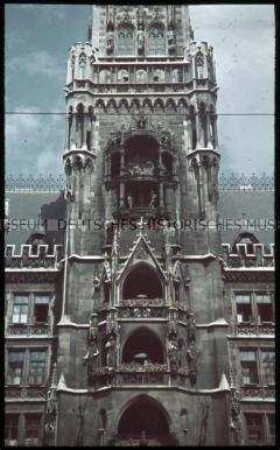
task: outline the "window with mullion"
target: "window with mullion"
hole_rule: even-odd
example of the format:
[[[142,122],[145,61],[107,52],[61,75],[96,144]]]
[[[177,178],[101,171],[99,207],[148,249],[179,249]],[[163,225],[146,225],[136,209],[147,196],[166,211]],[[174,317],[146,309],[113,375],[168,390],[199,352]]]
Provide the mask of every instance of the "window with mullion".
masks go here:
[[[42,418],[41,414],[27,414],[25,417],[25,438],[28,439],[36,439],[36,440],[40,438],[41,430],[41,418]]]
[[[48,321],[49,306],[50,298],[50,294],[35,294],[34,315],[34,322],[37,323],[47,323]]]
[[[235,296],[236,305],[237,321],[238,323],[251,322],[252,320],[253,312],[252,303],[252,299],[250,293],[236,293]]]
[[[7,379],[7,383],[13,385],[21,385],[22,383],[23,376],[24,360],[25,352],[23,351],[12,350],[8,351],[8,360]]]
[[[149,32],[148,39],[148,54],[151,55],[164,55],[165,53],[165,40],[164,33],[163,29],[158,28],[154,28]]]
[[[269,349],[261,349],[260,355],[261,357],[261,365],[263,377],[263,381],[265,385],[274,385],[275,383],[275,353],[273,349]]]
[[[29,384],[32,385],[42,385],[45,381],[46,359],[47,354],[46,350],[38,351],[39,350],[34,351],[32,350],[30,351],[29,362]]]
[[[260,323],[266,322],[270,322],[274,321],[273,307],[271,294],[263,293],[256,293],[255,298],[256,298],[257,312],[259,319]]]
[[[121,28],[118,33],[118,56],[122,56],[133,55],[134,53],[134,34],[132,29],[128,28]]]
[[[5,419],[5,439],[11,441],[11,440],[16,441],[18,436],[18,427],[19,415],[17,414],[6,414]]]
[[[13,324],[27,324],[28,322],[29,302],[29,296],[27,295],[15,295],[14,298],[12,321]]]
[[[272,414],[267,414],[267,443],[272,445],[275,444],[275,414],[271,413]]]
[[[245,348],[240,350],[241,362],[241,370],[242,382],[243,386],[250,385],[255,385],[259,384],[259,378],[257,358],[257,353],[256,349],[253,349]]]
[[[255,413],[246,413],[245,416],[246,429],[247,441],[246,443],[252,445],[261,445],[263,444],[265,440],[264,423],[264,416],[263,414]]]

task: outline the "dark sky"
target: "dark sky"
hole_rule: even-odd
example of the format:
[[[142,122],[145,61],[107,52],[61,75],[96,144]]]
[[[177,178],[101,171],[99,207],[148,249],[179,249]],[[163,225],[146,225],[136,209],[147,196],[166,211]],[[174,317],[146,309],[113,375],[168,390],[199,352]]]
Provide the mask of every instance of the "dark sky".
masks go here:
[[[221,172],[272,173],[274,160],[274,14],[273,5],[202,5],[190,7],[190,15],[196,41],[206,41],[213,46],[217,66],[218,92],[218,121],[219,147],[222,155]],[[41,5],[11,4],[5,6],[5,88],[6,112],[64,112],[64,89],[68,51],[73,44],[85,41],[87,28],[91,13],[91,7],[86,5]],[[57,173],[62,172],[62,155],[64,148],[64,133],[65,125],[63,115],[48,115],[34,114],[12,115],[6,114],[6,174],[24,174]]]

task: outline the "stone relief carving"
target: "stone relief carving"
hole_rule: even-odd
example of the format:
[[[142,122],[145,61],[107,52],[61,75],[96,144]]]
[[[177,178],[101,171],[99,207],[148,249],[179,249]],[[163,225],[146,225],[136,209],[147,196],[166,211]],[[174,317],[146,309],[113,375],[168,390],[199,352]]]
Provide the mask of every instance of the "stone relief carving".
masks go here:
[[[154,172],[154,166],[153,162],[149,161],[142,161],[140,162],[132,162],[127,165],[127,171],[129,175],[134,176],[153,176]]]

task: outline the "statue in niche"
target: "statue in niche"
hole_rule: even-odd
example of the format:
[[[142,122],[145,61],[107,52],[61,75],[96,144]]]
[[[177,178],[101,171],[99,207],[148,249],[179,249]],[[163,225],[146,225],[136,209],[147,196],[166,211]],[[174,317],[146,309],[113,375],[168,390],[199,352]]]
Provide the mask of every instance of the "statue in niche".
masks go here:
[[[86,57],[84,54],[81,54],[79,58],[79,76],[80,78],[84,78],[85,76]]]
[[[195,341],[196,335],[196,331],[195,320],[193,316],[191,316],[189,321],[188,334],[188,338],[189,342]]]
[[[98,343],[96,339],[95,339],[91,341],[89,345],[89,351],[88,355],[89,359],[89,368],[90,372],[94,372],[98,369],[99,365],[99,359],[100,351],[99,353]]]
[[[137,46],[138,54],[140,55],[144,55],[145,45],[145,35],[143,31],[141,29],[138,33],[137,38]]]
[[[151,19],[155,22],[158,22],[160,20],[160,16],[159,9],[157,6],[154,10],[153,17],[153,19]]]
[[[151,192],[151,198],[149,206],[154,208],[155,206],[156,208],[157,196],[157,195],[153,189]]]
[[[109,53],[113,53],[114,49],[114,33],[112,32],[108,32],[106,42],[107,52]]]
[[[197,345],[196,347],[195,341],[191,341],[191,342],[187,351],[187,358],[189,366],[189,372],[191,386],[192,385],[196,383],[197,375],[197,360],[198,354]]]
[[[170,140],[170,132],[167,130],[163,130],[161,134],[161,143],[164,144],[168,144]]]
[[[89,335],[89,340],[90,342],[94,340],[96,340],[97,336],[98,322],[98,318],[97,314],[93,313],[91,316],[90,320]]]
[[[129,193],[127,196],[127,204],[129,209],[132,209],[133,207],[133,198]]]
[[[117,362],[117,347],[115,335],[111,334],[105,346],[106,350],[106,366],[109,368],[113,368],[116,366]]]
[[[192,122],[191,117],[192,116],[188,115],[186,117],[186,123],[185,128],[187,136],[186,139],[186,146],[187,150],[192,149]]]
[[[175,31],[172,29],[171,28],[168,32],[168,42],[169,50],[174,50],[175,44],[176,44],[176,40]]]
[[[147,119],[141,111],[136,119],[136,125],[138,129],[145,129],[147,125]]]
[[[171,337],[169,337],[167,345],[167,352],[169,360],[170,368],[171,371],[173,372],[177,370],[178,368],[178,346],[176,338],[173,336]]]

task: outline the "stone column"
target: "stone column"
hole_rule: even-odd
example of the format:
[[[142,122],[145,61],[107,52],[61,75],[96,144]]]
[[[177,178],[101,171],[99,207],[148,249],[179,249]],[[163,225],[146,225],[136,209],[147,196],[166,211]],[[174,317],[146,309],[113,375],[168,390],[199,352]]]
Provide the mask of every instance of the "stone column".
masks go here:
[[[125,158],[124,149],[125,148],[121,147],[120,152],[120,179],[121,177],[120,185],[120,193],[119,206],[125,206],[125,185],[123,179],[123,178],[125,171]]]

